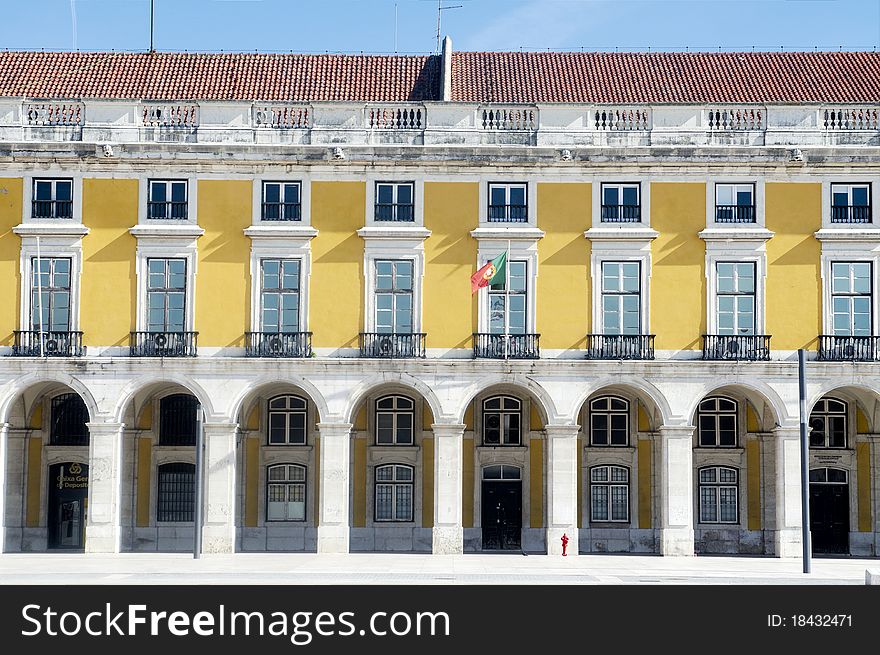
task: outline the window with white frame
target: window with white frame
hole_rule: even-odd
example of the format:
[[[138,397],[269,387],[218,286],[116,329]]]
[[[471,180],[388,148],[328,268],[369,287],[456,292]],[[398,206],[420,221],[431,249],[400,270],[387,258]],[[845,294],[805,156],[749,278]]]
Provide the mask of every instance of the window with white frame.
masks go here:
[[[381,222],[414,222],[414,182],[377,182],[375,188],[375,207],[374,220]]]
[[[190,463],[177,462],[159,465],[157,472],[157,522],[193,522],[195,502],[195,465]]]
[[[717,262],[716,267],[716,325],[718,335],[755,335],[756,318],[756,279],[754,262]]]
[[[723,523],[734,524],[739,522],[738,509],[738,470],[730,467],[712,467],[699,468],[699,475],[700,523]]]
[[[868,182],[859,184],[831,184],[831,223],[871,223],[871,186]]]
[[[606,262],[602,262],[602,306],[602,329],[604,335],[634,335],[641,333],[641,262]]]
[[[641,222],[640,183],[602,183],[601,188],[601,222]]]
[[[811,412],[809,421],[810,429],[809,438],[810,448],[819,449],[828,448],[845,449],[847,444],[847,404],[840,400],[832,398],[822,398],[816,404]]]
[[[73,181],[69,179],[48,179],[42,178],[33,180],[32,217],[36,219],[73,218]]]
[[[181,258],[151,258],[147,260],[148,275],[147,298],[147,332],[182,332],[186,330],[185,304],[186,300],[186,260]]]
[[[414,313],[413,308],[414,267],[412,260],[376,260],[375,297],[375,327],[377,332],[409,334],[413,332]]]
[[[188,220],[188,193],[186,180],[148,180],[148,205],[147,218],[162,220]]]
[[[261,259],[260,317],[260,331],[268,333],[295,333],[300,331],[300,276],[301,264],[300,260],[277,259]]]
[[[284,395],[271,398],[268,402],[268,445],[306,445],[307,419],[307,401],[301,397],[290,395]]]
[[[629,401],[616,397],[603,397],[595,399],[590,402],[590,445],[595,446],[626,446],[628,442],[629,410]]]
[[[291,464],[270,465],[267,470],[267,521],[304,521],[306,517],[306,466]]]
[[[715,187],[716,196],[715,211],[715,222],[720,223],[756,223],[755,200],[755,185],[750,183],[746,184],[717,183]]]
[[[522,404],[518,399],[507,396],[497,396],[483,400],[483,445],[521,445]]]
[[[301,211],[301,182],[263,182],[262,191],[262,199],[261,220],[266,221],[300,221],[302,216]]]
[[[832,280],[832,333],[837,336],[870,336],[872,332],[872,264],[868,262],[831,262]]]
[[[376,401],[375,417],[376,439],[376,445],[412,445],[414,441],[414,402],[409,398],[402,396],[395,395],[381,398]]]
[[[737,402],[729,398],[713,397],[704,400],[700,403],[698,413],[698,434],[700,447],[735,447],[737,443],[737,431],[738,409]]]
[[[409,522],[413,520],[414,470],[411,466],[396,464],[390,464],[375,467],[375,521],[380,522]]]
[[[590,469],[590,490],[591,522],[629,522],[629,471],[626,467],[606,465],[608,466],[595,466]]]
[[[528,222],[528,202],[527,185],[523,183],[490,183],[488,189],[488,222],[510,222],[523,223]]]
[[[33,331],[69,332],[71,323],[71,258],[42,257],[32,259],[31,302],[29,323]]]
[[[507,261],[505,275],[499,276],[500,280],[489,285],[488,292],[489,330],[490,334],[510,334],[517,335],[526,334],[528,327],[528,282],[527,273],[528,265],[526,261]],[[509,290],[505,287],[509,282]]]

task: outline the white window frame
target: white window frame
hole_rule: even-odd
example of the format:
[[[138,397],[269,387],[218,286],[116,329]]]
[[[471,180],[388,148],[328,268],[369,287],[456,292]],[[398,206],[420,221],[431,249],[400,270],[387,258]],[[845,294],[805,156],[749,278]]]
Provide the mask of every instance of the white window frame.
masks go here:
[[[413,523],[416,519],[416,467],[411,464],[392,462],[384,462],[373,466],[373,522],[381,524],[388,523]],[[392,518],[379,519],[378,514],[378,505],[377,498],[380,485],[392,486],[392,495],[391,502]],[[397,488],[405,485],[410,487],[410,512],[408,518],[398,518],[397,513]],[[390,481],[378,479],[378,469],[390,466],[394,468],[394,479]],[[410,481],[397,481],[397,467],[403,467],[410,470],[411,476]]]
[[[592,179],[592,209],[591,230],[617,230],[624,231],[650,227],[651,187],[651,180],[641,177],[627,178],[627,176],[597,176]],[[603,188],[607,185],[639,185],[640,222],[605,222],[601,221],[602,194]]]
[[[308,445],[309,427],[309,404],[306,398],[293,393],[282,393],[271,397],[266,400],[266,436],[264,444],[267,447],[275,447],[304,446]],[[285,415],[285,442],[271,442],[271,415],[274,413],[280,413]],[[294,441],[290,440],[290,414],[303,414],[305,417],[305,427],[302,442]],[[281,398],[287,399],[292,398],[303,401],[305,405],[305,409],[274,409],[270,406],[272,401]],[[289,400],[285,402],[289,405]]]
[[[630,467],[615,463],[609,464],[600,463],[589,467],[588,471],[589,497],[589,507],[590,523],[630,523],[632,514],[632,476]],[[611,490],[615,487],[626,487],[627,503],[626,518],[613,518],[612,507],[612,495]],[[608,494],[606,498],[607,519],[594,518],[593,509],[593,495],[595,485],[608,488]],[[626,471],[627,477],[625,482],[611,480],[611,471],[616,468]],[[606,481],[593,481],[593,470],[607,468],[608,476]]]
[[[387,230],[399,231],[401,238],[406,238],[406,231],[415,228],[424,228],[424,193],[425,175],[402,176],[399,172],[389,171],[388,174],[374,173],[366,175],[366,197],[364,223],[365,227],[383,228]],[[387,221],[375,221],[376,186],[378,183],[401,184],[411,184],[413,188],[413,221],[409,222]]]
[[[263,281],[263,262],[268,260],[289,261],[295,261],[299,263],[298,313],[299,323],[297,332],[303,332],[304,316],[303,307],[304,309],[303,292],[304,285],[303,274],[303,261],[301,257],[292,256],[274,257],[264,255],[259,257],[252,265],[256,266],[254,273],[256,278],[255,283],[255,292],[257,296],[255,302],[254,332],[266,332],[262,322],[263,314],[262,307]],[[279,315],[279,328],[280,326],[280,313]]]
[[[307,465],[297,462],[275,462],[265,465],[265,521],[267,524],[284,523],[305,523],[308,519],[309,494],[308,489],[309,471]],[[303,514],[302,518],[289,518],[291,517],[272,519],[269,515],[269,507],[270,503],[269,494],[269,490],[272,485],[283,485],[286,489],[291,486],[302,486],[303,490]],[[285,466],[285,472],[287,476],[287,471],[286,467],[296,467],[303,471],[303,480],[295,480],[273,481],[270,477],[270,471],[272,468]],[[285,503],[285,514],[287,511],[287,506],[289,501]]]
[[[303,184],[298,180],[284,180],[262,179],[259,189],[260,197],[259,217],[261,223],[275,224],[280,223],[287,223],[300,224],[302,220],[302,208]],[[285,186],[294,186],[298,189],[298,193],[300,213],[300,219],[285,219],[281,218],[273,220],[269,220],[263,219],[263,208],[262,206],[265,202],[266,185],[274,185],[272,184],[281,186],[279,196],[282,199]],[[279,201],[283,205],[283,199]],[[280,213],[283,213],[283,209]]]
[[[169,227],[197,225],[198,209],[198,177],[181,175],[173,169],[164,169],[139,177],[138,181],[139,185],[138,226],[147,226],[160,230],[164,225]],[[148,203],[150,199],[150,183],[159,181],[185,182],[187,191],[187,219],[148,219]]]
[[[708,525],[738,525],[740,521],[741,507],[740,490],[740,468],[734,466],[710,464],[697,468],[697,488],[696,499],[698,511],[698,523]],[[720,488],[735,488],[736,510],[736,521],[722,520],[721,515],[721,497]],[[704,486],[715,490],[715,506],[717,519],[713,521],[705,519],[703,515],[702,490]],[[733,470],[736,474],[736,483],[720,482],[720,469]],[[716,469],[716,482],[702,482],[700,473],[707,469]]]
[[[647,333],[643,331],[644,317],[642,313],[642,281],[641,266],[640,262],[628,261],[621,262],[609,260],[603,261],[599,271],[602,278],[599,285],[600,291],[599,301],[601,304],[599,316],[600,316],[600,321],[597,327],[601,334],[606,334],[609,336],[634,336]],[[605,319],[604,305],[605,295],[614,296],[620,299],[626,296],[638,295],[639,301],[639,323],[637,331],[634,335],[629,335],[623,332],[623,312],[620,310],[621,323],[620,327],[621,331],[615,334],[605,332],[604,317]],[[639,289],[637,294],[621,290],[617,292],[609,292],[604,289],[604,277],[605,267],[612,264],[617,265],[637,265],[639,269]],[[622,302],[618,306],[622,311]]]
[[[424,276],[425,261],[423,245],[423,240],[419,239],[417,244],[409,240],[378,240],[366,239],[364,267],[365,289],[365,299],[364,332],[377,332],[376,325],[376,262],[384,260],[400,261],[407,260],[412,262],[413,274],[413,280],[412,303],[413,307],[412,328],[414,334],[422,332],[422,288]]]
[[[750,295],[742,293],[719,293],[717,286],[718,282],[718,264],[730,264],[735,265],[746,264],[751,265],[754,273],[754,289],[752,295],[754,303],[753,316],[753,333],[749,335],[732,334],[724,336],[751,336],[764,334],[763,327],[763,298],[764,276],[760,270],[760,265],[763,261],[763,258],[736,260],[724,258],[713,259],[714,269],[708,277],[713,286],[710,292],[712,322],[707,321],[707,326],[712,326],[708,334],[720,334],[718,323],[718,295],[729,296],[727,295],[739,296]]]
[[[623,223],[629,223],[638,225],[643,223],[642,216],[642,187],[643,185],[641,181],[620,181],[616,182],[608,181],[599,182],[600,190],[600,198],[599,213],[595,215],[598,219],[594,222],[600,225],[615,225]],[[622,208],[623,190],[626,188],[630,188],[635,187],[637,191],[639,212],[639,221],[625,221],[621,220],[613,221],[603,221],[601,210],[604,205],[604,192],[606,188],[617,188],[620,202],[616,205]]]
[[[530,414],[525,413],[528,409],[525,402],[521,399],[510,394],[496,393],[485,397],[479,400],[480,430],[479,446],[494,448],[515,448],[525,446],[528,439],[529,426],[525,422],[530,419]],[[497,413],[503,415],[519,414],[519,443],[509,443],[504,441],[504,435],[505,429],[503,423],[499,426],[499,442],[495,444],[486,442],[486,421],[484,416],[488,413]],[[502,401],[502,409],[486,409],[486,403],[499,397]],[[509,399],[516,401],[519,405],[519,411],[504,409],[504,401]]]
[[[755,317],[754,335],[766,335],[765,323],[766,317],[765,307],[767,270],[765,245],[764,241],[756,242],[741,241],[729,244],[726,254],[713,243],[707,243],[706,265],[707,291],[707,335],[718,335],[717,304],[717,286],[718,282],[717,267],[718,263],[750,263],[754,265],[755,275]]]
[[[311,174],[301,174],[293,175],[281,173],[277,175],[267,174],[253,178],[252,195],[252,226],[260,226],[268,229],[273,228],[279,230],[289,230],[297,228],[309,228],[311,224]],[[300,185],[301,220],[297,221],[262,221],[263,184],[268,183],[296,183]]]
[[[494,175],[490,176],[481,176],[479,183],[479,218],[478,227],[496,230],[512,230],[528,228],[537,228],[537,181],[530,176],[528,180],[523,176],[514,176],[510,179],[503,179],[504,175]],[[488,216],[489,196],[489,188],[496,185],[508,186],[512,185],[526,187],[527,220],[523,222],[489,221]]]
[[[299,231],[294,228],[294,233],[302,233],[302,237],[289,237],[290,232],[283,228],[290,223],[282,222],[278,228],[250,228],[245,230],[245,234],[251,237],[250,273],[251,281],[251,309],[250,324],[252,332],[262,332],[261,311],[262,259],[295,259],[300,261],[300,332],[309,332],[309,322],[308,318],[311,259],[310,242],[317,232],[307,227],[305,231]],[[277,230],[278,236],[273,235]]]
[[[880,177],[876,176],[856,175],[840,175],[830,179],[824,179],[821,184],[822,200],[821,214],[822,218],[822,230],[850,230],[865,231],[877,234],[872,237],[880,240],[880,210],[876,197]],[[871,223],[831,223],[831,206],[832,200],[831,187],[838,184],[849,185],[868,184],[870,189],[869,194],[871,206]]]
[[[82,192],[84,175],[81,173],[62,170],[54,167],[35,175],[23,175],[22,198],[22,224],[27,224],[45,226],[49,230],[49,226],[57,227],[60,232],[75,226],[82,226]],[[72,180],[72,218],[33,218],[32,213],[32,205],[34,193],[35,180]]]
[[[651,266],[650,241],[644,242],[640,240],[631,244],[624,242],[617,243],[625,248],[614,247],[609,243],[602,243],[598,249],[594,247],[591,255],[592,309],[592,332],[596,334],[602,334],[604,324],[602,279],[603,265],[607,263],[638,263],[640,272],[640,300],[639,307],[641,324],[639,334],[650,334],[650,288]]]
[[[399,393],[393,393],[379,397],[372,401],[372,407],[374,415],[373,428],[373,437],[372,441],[373,445],[381,447],[395,447],[402,446],[407,447],[416,446],[416,401],[409,397]],[[381,414],[391,414],[393,417],[392,424],[392,442],[379,442],[379,426],[378,415]],[[410,430],[411,432],[411,440],[408,444],[397,441],[398,416],[401,414],[409,414],[411,418]],[[378,403],[388,399],[394,399],[394,409],[379,409]],[[402,399],[401,398],[411,403],[411,409],[406,409],[398,407],[398,399]]]
[[[711,177],[706,180],[706,227],[708,231],[732,232],[731,239],[739,239],[766,240],[773,235],[766,230],[766,217],[765,204],[766,182],[765,177],[745,176],[735,176]],[[755,223],[716,223],[717,185],[751,185],[753,189],[753,202],[755,210]]]
[[[697,406],[696,415],[696,447],[704,449],[714,449],[723,451],[733,449],[742,448],[742,442],[745,436],[741,430],[740,417],[742,410],[742,403],[735,398],[719,395],[711,395],[701,399]],[[732,415],[734,419],[734,443],[730,445],[723,445],[720,440],[719,417]],[[715,444],[703,445],[700,425],[703,414],[715,417]],[[721,410],[701,411],[701,404],[710,400],[723,400],[734,404],[734,411]]]
[[[872,325],[871,336],[879,336],[878,321],[880,321],[880,304],[877,297],[880,286],[880,242],[864,241],[842,242],[837,243],[825,241],[822,245],[821,265],[822,287],[822,333],[826,335],[833,335],[833,323],[832,264],[837,262],[852,263],[867,263],[871,265],[872,300],[871,317]]]
[[[738,182],[718,181],[713,184],[715,200],[712,208],[711,223],[724,226],[733,225],[744,224],[753,226],[758,225],[758,219],[757,186],[756,182]],[[734,197],[738,192],[737,187],[749,187],[751,192],[752,200],[753,215],[754,221],[750,222],[735,221],[733,222],[719,222],[717,219],[717,208],[719,205],[718,199],[719,187],[733,187]],[[707,223],[711,222],[707,218]]]
[[[149,239],[150,243],[143,243],[140,238],[138,242],[136,261],[137,289],[137,310],[136,332],[146,332],[148,323],[147,317],[148,265],[148,259],[185,259],[186,270],[185,315],[184,332],[195,332],[195,288],[197,259],[194,238],[191,246],[181,243],[176,244],[177,247],[160,239]]]
[[[537,334],[536,326],[538,259],[537,240],[528,239],[526,240],[511,240],[509,259],[513,261],[526,261],[526,334]],[[507,242],[499,239],[481,239],[478,248],[476,270],[480,268],[507,250]],[[478,333],[489,333],[489,295],[487,286],[478,290]]]
[[[385,180],[383,179],[374,181],[372,188],[373,192],[373,211],[372,215],[374,224],[383,225],[413,225],[416,223],[415,208],[415,181],[411,180]],[[378,188],[381,185],[392,186],[393,205],[397,205],[399,188],[403,186],[407,186],[411,188],[412,206],[412,212],[413,220],[409,221],[391,220],[377,220],[375,217],[375,210],[377,206]]]
[[[39,254],[42,259],[55,258],[71,259],[70,300],[70,319],[69,332],[79,331],[80,322],[81,278],[83,263],[82,244],[81,237],[39,237],[40,241]],[[19,329],[23,331],[31,331],[30,323],[32,298],[33,260],[37,258],[37,237],[22,235],[22,242],[20,254],[19,269],[21,275]]]
[[[407,295],[406,290],[402,290],[394,288],[390,289],[378,289],[375,285],[375,281],[378,277],[378,264],[383,262],[391,264],[392,268],[392,279],[397,279],[396,266],[399,264],[408,263],[412,272],[411,279],[411,288],[409,289],[410,305],[410,334],[416,333],[415,326],[415,290],[416,280],[414,259],[407,258],[399,259],[381,259],[377,258],[373,260],[373,266],[377,269],[373,271],[374,281],[373,314],[373,325],[376,329],[371,331],[378,332],[378,308],[377,297],[381,294],[389,294],[395,299],[392,303],[392,323],[396,323],[396,317],[397,309],[396,300],[397,296]],[[390,334],[408,334],[399,332],[394,324],[395,329]]]
[[[590,447],[603,448],[625,448],[631,446],[632,408],[632,403],[624,397],[611,394],[607,394],[591,398],[587,406],[588,428],[589,433],[588,442]],[[602,414],[609,417],[613,415],[624,415],[626,419],[626,440],[624,444],[613,444],[611,441],[611,421],[609,420],[606,427],[607,442],[604,444],[595,444],[593,438],[593,414]],[[624,410],[593,410],[593,403],[602,400],[615,400],[623,402],[626,406]]]
[[[851,403],[839,397],[827,396],[822,396],[810,410],[808,420],[808,430],[807,437],[809,450],[819,452],[833,450],[847,450],[853,442],[855,434],[852,439],[849,434],[851,423],[850,411]],[[827,409],[827,401],[831,401],[843,404],[845,410],[841,413],[835,412],[831,412],[826,409],[818,413],[825,418],[824,443],[822,446],[813,446],[810,440],[811,430],[811,422],[813,417],[817,412],[817,408],[818,404],[824,402]],[[830,416],[842,416],[844,420],[844,446],[833,446],[829,445],[829,437],[827,427],[828,423],[826,418]]]
[[[877,331],[874,322],[874,308],[877,303],[875,296],[876,288],[874,285],[875,276],[872,262],[862,261],[835,260],[830,262],[830,267],[831,275],[829,292],[831,304],[831,313],[829,317],[830,323],[830,330],[827,334],[835,336],[874,336]],[[870,271],[869,280],[871,288],[867,295],[870,302],[870,309],[869,314],[871,322],[871,326],[868,335],[854,335],[854,321],[850,320],[851,334],[847,335],[834,335],[834,298],[838,295],[851,298],[864,297],[864,295],[855,293],[847,294],[836,294],[833,287],[834,283],[833,273],[835,265],[842,265],[851,266],[856,264],[867,265]]]

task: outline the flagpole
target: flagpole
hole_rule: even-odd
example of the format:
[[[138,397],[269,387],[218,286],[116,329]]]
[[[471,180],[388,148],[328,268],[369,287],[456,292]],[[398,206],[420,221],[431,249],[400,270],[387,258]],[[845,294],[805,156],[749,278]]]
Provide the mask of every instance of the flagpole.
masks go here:
[[[37,256],[37,281],[38,301],[39,323],[38,333],[40,352],[40,357],[44,357],[43,321],[43,305],[41,279],[41,258],[40,237],[36,236]]]
[[[509,355],[509,343],[510,339],[509,330],[509,314],[510,310],[509,301],[509,279],[510,251],[510,240],[508,240],[505,258],[505,293],[504,334],[504,349],[505,359],[507,359]]]

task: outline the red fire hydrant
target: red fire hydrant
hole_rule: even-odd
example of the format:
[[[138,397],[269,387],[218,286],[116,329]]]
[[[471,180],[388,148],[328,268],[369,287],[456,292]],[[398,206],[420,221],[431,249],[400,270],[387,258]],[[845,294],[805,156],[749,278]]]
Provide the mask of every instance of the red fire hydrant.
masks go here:
[[[562,556],[567,556],[567,552],[566,551],[569,540],[565,532],[561,538],[562,546]]]

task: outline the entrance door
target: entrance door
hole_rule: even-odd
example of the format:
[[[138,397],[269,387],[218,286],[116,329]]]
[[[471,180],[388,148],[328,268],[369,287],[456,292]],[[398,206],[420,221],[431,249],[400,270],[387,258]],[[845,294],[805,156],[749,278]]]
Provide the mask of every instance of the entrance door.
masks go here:
[[[813,552],[817,554],[849,554],[849,486],[846,480],[846,471],[835,469],[817,469],[810,472],[810,524],[812,547]]]
[[[84,546],[88,487],[88,465],[76,463],[61,463],[49,467],[48,548],[53,549],[63,549],[82,550]]]
[[[522,489],[520,481],[494,481],[488,480],[483,482],[482,491],[482,505],[481,518],[483,538],[482,549],[487,550],[520,550],[521,546],[522,508]]]

